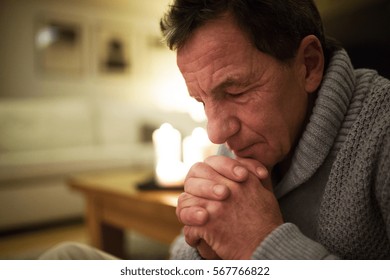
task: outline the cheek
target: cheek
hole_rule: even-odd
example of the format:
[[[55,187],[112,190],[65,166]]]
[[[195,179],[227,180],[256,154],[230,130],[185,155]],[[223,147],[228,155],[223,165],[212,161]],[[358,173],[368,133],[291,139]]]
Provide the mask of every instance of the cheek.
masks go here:
[[[301,132],[303,124],[304,124],[308,108],[308,95],[303,91],[300,88],[290,89],[289,95],[286,102],[282,103],[281,112],[284,121],[288,127],[289,131],[289,136],[294,143]]]
[[[273,105],[269,104],[265,104],[262,102],[256,102],[252,101],[250,106],[243,107],[239,115],[239,119],[241,123],[241,129],[242,135],[248,142],[256,142],[263,147],[259,150],[262,154],[267,153],[266,157],[279,159],[281,157],[281,153],[285,153],[285,150],[289,149],[288,138],[288,130],[285,122],[280,113],[279,109]]]
[[[245,111],[246,121],[247,124],[250,129],[265,140],[267,144],[267,152],[271,161],[279,161],[285,157],[289,152],[292,146],[294,140],[290,121],[291,121],[289,114],[284,109],[281,103],[275,100],[269,100],[265,103],[263,98],[262,102],[257,102],[253,101],[249,109]]]
[[[260,133],[270,132],[274,130],[274,128],[280,127],[281,113],[280,103],[275,99],[269,98],[265,98],[257,94],[249,99],[246,106],[242,109],[242,113],[243,117],[250,126],[256,131]],[[269,93],[263,93],[260,95],[267,96],[273,96]]]

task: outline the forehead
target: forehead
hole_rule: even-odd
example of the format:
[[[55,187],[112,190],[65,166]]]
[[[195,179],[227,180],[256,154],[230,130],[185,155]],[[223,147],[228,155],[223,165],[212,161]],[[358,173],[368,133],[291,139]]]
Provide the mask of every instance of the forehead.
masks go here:
[[[210,21],[196,29],[184,45],[184,46],[177,51],[177,63],[182,72],[186,72],[187,68],[195,65],[201,65],[219,58],[223,56],[225,60],[228,55],[233,55],[236,57],[240,50],[244,48],[254,48],[247,36],[237,25],[231,16],[225,14],[223,17]]]

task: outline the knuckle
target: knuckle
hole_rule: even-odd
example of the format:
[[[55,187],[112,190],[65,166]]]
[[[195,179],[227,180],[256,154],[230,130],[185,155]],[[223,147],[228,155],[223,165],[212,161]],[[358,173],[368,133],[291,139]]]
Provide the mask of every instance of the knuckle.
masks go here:
[[[184,183],[184,190],[187,192],[191,192],[193,189],[196,183],[197,179],[192,177],[190,177],[186,179]]]
[[[178,205],[179,205],[184,201],[185,201],[188,196],[187,193],[184,192],[180,194],[178,198]]]
[[[207,210],[210,215],[215,218],[219,217],[219,216],[224,214],[225,213],[224,208],[224,203],[223,203],[219,201],[213,201],[215,202],[211,203],[207,206]]]
[[[205,163],[201,162],[197,162],[193,164],[190,170],[194,171],[195,170],[200,169],[205,167]]]
[[[190,168],[185,179],[185,181],[189,180],[189,179],[198,177],[198,176],[204,172],[204,170],[207,170],[207,167],[205,163],[201,162],[195,162]]]

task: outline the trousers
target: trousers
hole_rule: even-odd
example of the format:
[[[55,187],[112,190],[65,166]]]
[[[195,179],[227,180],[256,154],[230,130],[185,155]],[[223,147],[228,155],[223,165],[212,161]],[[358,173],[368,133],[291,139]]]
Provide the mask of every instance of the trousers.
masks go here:
[[[114,256],[102,251],[87,245],[75,242],[63,242],[48,250],[41,255],[40,254],[39,260],[118,260],[118,258]]]

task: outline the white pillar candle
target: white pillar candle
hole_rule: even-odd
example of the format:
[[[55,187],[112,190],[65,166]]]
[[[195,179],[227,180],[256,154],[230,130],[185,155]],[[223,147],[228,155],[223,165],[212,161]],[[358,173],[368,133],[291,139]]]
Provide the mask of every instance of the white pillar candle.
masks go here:
[[[157,163],[159,161],[168,161],[166,160],[181,161],[181,136],[180,132],[173,127],[173,126],[168,123],[165,123],[160,126],[160,128],[154,131],[153,136],[153,141]]]
[[[191,135],[186,137],[183,141],[183,160],[186,167],[188,169],[197,162],[201,162],[207,157],[214,154],[214,146],[208,138],[207,133],[205,129],[200,127],[198,127],[193,130]]]
[[[183,184],[185,173],[184,167],[181,161],[181,136],[180,132],[167,123],[163,123],[160,128],[153,132],[153,141],[155,152],[156,170],[156,179],[158,184],[166,187],[173,186],[177,186]]]

